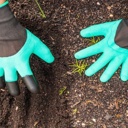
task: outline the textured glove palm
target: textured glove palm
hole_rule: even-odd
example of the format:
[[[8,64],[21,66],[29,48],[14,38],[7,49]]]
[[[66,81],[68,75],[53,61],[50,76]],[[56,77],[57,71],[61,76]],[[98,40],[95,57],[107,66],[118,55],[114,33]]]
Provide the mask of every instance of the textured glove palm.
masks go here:
[[[128,80],[128,21],[126,20],[118,20],[116,21],[103,23],[101,24],[94,25],[82,30],[80,34],[81,34],[82,37],[87,37],[85,38],[96,36],[104,36],[105,38],[96,44],[87,48],[84,49],[76,53],[75,54],[75,58],[78,59],[82,59],[97,54],[102,53],[102,54],[97,61],[92,64],[85,72],[85,73],[87,76],[91,76],[97,72],[101,69],[108,64],[107,68],[106,69],[101,76],[100,79],[103,82],[107,82],[113,75],[122,64],[121,74],[120,75],[122,81],[124,81]]]

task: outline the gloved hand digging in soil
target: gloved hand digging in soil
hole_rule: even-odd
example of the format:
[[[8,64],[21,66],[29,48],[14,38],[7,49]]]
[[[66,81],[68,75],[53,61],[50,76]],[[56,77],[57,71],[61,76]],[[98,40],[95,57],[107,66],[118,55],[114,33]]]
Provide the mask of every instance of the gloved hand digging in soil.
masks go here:
[[[9,91],[11,95],[15,95],[13,96],[19,95],[20,91],[17,81],[18,80],[18,76],[17,74],[19,73],[25,83],[27,87],[31,92],[35,93],[39,91],[39,87],[34,77],[29,64],[29,59],[32,53],[36,55],[48,63],[52,63],[54,60],[54,58],[48,47],[37,37],[28,30],[26,29],[22,26],[20,24],[15,18],[9,7],[8,2],[9,1],[1,0],[0,1],[0,88],[2,88],[5,86],[4,81],[5,81]]]
[[[118,21],[108,22],[91,26],[85,29],[84,29],[80,32],[81,36],[86,38],[96,36],[104,36],[105,38],[96,44],[87,48],[84,49],[74,54],[76,59],[81,59],[92,56],[97,54],[102,53],[102,54],[97,61],[92,64],[85,72],[85,73],[87,76],[91,76],[107,65],[107,67],[106,69],[101,76],[100,79],[103,82],[107,82],[113,75],[122,64],[121,72],[120,76],[122,81],[127,81],[128,79],[128,20],[116,20]]]

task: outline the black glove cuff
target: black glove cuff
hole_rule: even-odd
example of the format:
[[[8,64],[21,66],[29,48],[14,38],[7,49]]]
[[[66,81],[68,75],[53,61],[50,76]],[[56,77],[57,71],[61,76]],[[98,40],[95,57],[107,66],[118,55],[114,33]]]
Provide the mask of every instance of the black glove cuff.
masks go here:
[[[24,44],[26,40],[26,29],[20,25],[20,24],[16,19],[11,11],[11,10],[8,4],[7,5],[1,8],[0,9],[0,57],[3,57],[12,55],[18,52]],[[9,51],[6,47],[10,48]]]
[[[123,19],[119,25],[117,29],[117,30],[115,38],[115,43],[119,46],[123,48],[128,49],[128,20],[124,19]]]

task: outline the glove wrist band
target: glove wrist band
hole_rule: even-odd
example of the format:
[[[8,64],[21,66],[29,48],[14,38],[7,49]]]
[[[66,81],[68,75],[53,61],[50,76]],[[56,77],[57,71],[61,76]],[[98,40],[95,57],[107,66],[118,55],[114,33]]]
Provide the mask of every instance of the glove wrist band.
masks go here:
[[[128,41],[127,43],[128,38],[127,34],[128,28],[128,20],[123,19],[116,21],[111,30],[109,34],[113,37],[116,37],[111,39],[109,38],[108,37],[108,42],[107,40],[109,46],[115,50],[121,53],[125,53],[128,54]]]
[[[13,14],[8,4],[6,4],[6,5],[1,8],[0,9],[0,27],[2,31],[0,31],[0,55],[1,57],[8,56],[12,55],[19,51],[20,49],[24,44],[24,41],[25,43],[27,36],[26,38],[27,33],[26,35],[26,29],[20,25],[20,24],[16,19]],[[8,53],[6,48],[6,50],[3,48],[8,47],[10,48],[10,50]],[[4,2],[6,3],[6,2],[8,3],[8,1]],[[6,53],[3,52],[7,51],[6,52]],[[13,48],[11,47],[14,46]]]

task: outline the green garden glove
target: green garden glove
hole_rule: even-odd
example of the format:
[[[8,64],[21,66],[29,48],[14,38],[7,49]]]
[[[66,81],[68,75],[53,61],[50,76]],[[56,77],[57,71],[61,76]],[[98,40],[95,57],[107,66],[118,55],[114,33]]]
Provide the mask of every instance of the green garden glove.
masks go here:
[[[31,54],[35,54],[46,62],[48,63],[52,63],[54,60],[54,58],[48,47],[37,37],[34,35],[28,30],[21,26],[17,20],[15,18],[9,7],[8,2],[7,0],[6,2],[0,5],[0,87],[3,88],[5,84],[4,85],[4,81],[5,81],[9,91],[11,95],[15,95],[13,96],[19,95],[20,91],[17,81],[18,80],[18,76],[17,73],[19,73],[28,88],[31,92],[35,93],[39,91],[39,87],[34,77],[29,64],[29,61]]]
[[[74,54],[76,59],[81,59],[92,56],[97,54],[102,53],[102,54],[97,61],[92,64],[85,72],[85,73],[87,76],[91,76],[107,65],[107,67],[106,69],[101,76],[100,79],[103,82],[107,82],[113,75],[122,64],[121,72],[120,76],[122,81],[127,81],[128,79],[128,20],[116,20],[118,21],[108,22],[91,26],[85,29],[84,29],[80,32],[81,36],[86,38],[96,36],[104,36],[105,38],[96,44],[87,48],[84,49]]]

